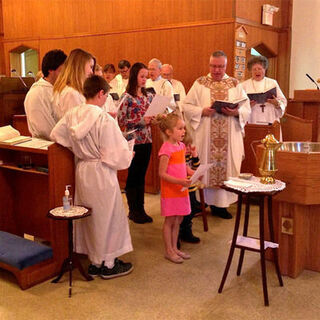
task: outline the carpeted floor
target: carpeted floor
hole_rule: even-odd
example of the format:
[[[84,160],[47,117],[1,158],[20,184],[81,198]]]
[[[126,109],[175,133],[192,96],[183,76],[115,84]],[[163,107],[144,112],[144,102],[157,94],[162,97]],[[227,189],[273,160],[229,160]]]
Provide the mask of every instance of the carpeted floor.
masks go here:
[[[13,276],[4,270],[0,270],[0,320],[38,319],[128,319],[132,320],[139,319],[174,319],[259,320],[315,320],[320,319],[320,273],[305,271],[296,279],[283,277],[284,287],[279,287],[272,263],[267,262],[267,275],[270,306],[264,307],[260,272],[259,255],[253,252],[246,253],[241,277],[236,276],[236,260],[239,254],[237,249],[222,295],[217,292],[226,262],[235,220],[223,220],[209,215],[209,232],[204,232],[201,218],[194,218],[194,233],[201,238],[200,244],[190,244],[182,243],[182,249],[190,253],[193,257],[179,266],[164,259],[161,233],[163,218],[160,217],[159,196],[147,195],[146,202],[147,211],[154,217],[154,224],[137,225],[130,222],[134,251],[121,258],[133,263],[135,269],[130,275],[112,280],[96,279],[90,282],[83,281],[78,271],[74,271],[73,294],[72,299],[68,298],[68,279],[66,274],[58,284],[53,284],[48,281],[24,291],[20,290]],[[250,235],[257,235],[257,209],[251,212]],[[235,205],[229,210],[235,215]]]

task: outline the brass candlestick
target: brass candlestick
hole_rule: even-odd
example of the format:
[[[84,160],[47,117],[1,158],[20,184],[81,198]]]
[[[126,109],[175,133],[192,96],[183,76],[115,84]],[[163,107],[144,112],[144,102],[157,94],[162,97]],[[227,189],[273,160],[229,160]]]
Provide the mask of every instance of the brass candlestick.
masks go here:
[[[265,148],[263,152],[262,159],[259,168],[259,172],[262,177],[261,176],[260,182],[264,184],[274,184],[275,182],[274,176],[277,171],[275,160],[275,155],[277,150],[281,147],[282,143],[276,140],[274,136],[272,134],[268,134],[261,142],[263,143]]]

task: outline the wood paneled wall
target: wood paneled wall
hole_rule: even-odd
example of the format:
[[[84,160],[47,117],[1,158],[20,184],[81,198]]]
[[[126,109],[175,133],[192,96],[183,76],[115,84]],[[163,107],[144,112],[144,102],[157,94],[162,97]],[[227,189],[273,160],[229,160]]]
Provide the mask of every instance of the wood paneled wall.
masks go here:
[[[243,24],[246,28],[248,32],[247,41],[247,45],[248,49],[262,43],[276,56],[276,79],[285,95],[288,97],[289,93],[289,76],[290,66],[291,44],[291,26],[292,4],[292,0],[269,0],[267,3],[275,6],[279,8],[279,12],[274,13],[273,26],[265,26],[261,24],[262,11],[262,7],[266,2],[265,0],[236,0],[236,21],[239,25]]]
[[[287,8],[287,4],[290,0],[267,0],[269,1],[263,0],[236,0],[236,12],[237,16],[254,22],[259,24],[261,23],[262,9],[263,4],[269,4],[279,8],[279,12],[274,13],[274,20],[273,26],[277,28],[281,28],[287,26],[288,21],[287,18],[288,13]]]
[[[98,34],[116,30],[121,31],[130,30],[183,23],[189,24],[194,22],[232,18],[232,7],[234,0],[186,0],[72,0],[30,0],[26,1],[16,0],[2,0],[3,4],[5,32],[7,39],[34,37],[62,37],[89,34]]]
[[[92,0],[74,1],[46,0],[38,1],[2,0],[3,4],[4,32],[5,36],[4,46],[6,73],[9,74],[9,51],[22,44],[38,50],[40,59],[49,50],[56,48],[62,48],[67,54],[76,47],[80,47],[95,55],[99,64],[112,63],[116,65],[120,59],[126,59],[132,62],[140,61],[146,63],[153,57],[157,57],[164,63],[171,63],[174,67],[175,77],[183,82],[188,89],[197,77],[207,73],[209,56],[214,50],[223,49],[230,56],[233,52],[233,42],[229,40],[234,28],[233,10],[234,0],[225,0],[222,4],[221,0],[164,0],[160,1],[142,0],[112,0],[106,1]],[[32,12],[32,19],[24,13]],[[230,64],[229,71],[233,70]]]
[[[68,54],[73,48],[80,47],[95,55],[99,64],[112,63],[116,65],[120,59],[127,59],[131,62],[140,61],[146,63],[153,57],[157,57],[164,63],[171,63],[174,67],[174,76],[183,82],[188,90],[196,78],[208,72],[208,62],[209,56],[214,50],[221,49],[225,51],[228,56],[233,56],[234,42],[234,31],[237,23],[244,24],[248,30],[248,44],[257,44],[263,42],[279,55],[279,41],[281,32],[282,41],[287,39],[287,34],[282,32],[288,25],[288,13],[284,12],[291,0],[271,0],[267,2],[281,8],[280,12],[275,14],[274,27],[264,27],[260,24],[262,0],[74,0],[30,0],[26,1],[16,0],[0,0],[2,4],[3,26],[3,48],[0,52],[4,57],[0,72],[9,74],[9,51],[21,45],[25,45],[38,50],[40,60],[47,51],[56,48],[61,48]],[[229,59],[228,73],[233,74],[233,59]],[[284,74],[282,82],[287,80],[289,74]],[[283,60],[287,59],[286,55],[282,52]]]

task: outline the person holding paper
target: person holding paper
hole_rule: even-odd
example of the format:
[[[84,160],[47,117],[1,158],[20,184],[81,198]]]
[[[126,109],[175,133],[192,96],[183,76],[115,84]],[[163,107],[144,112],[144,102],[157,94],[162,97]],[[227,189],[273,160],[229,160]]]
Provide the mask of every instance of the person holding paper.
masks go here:
[[[161,70],[161,74],[162,78],[167,79],[171,84],[173,88],[174,95],[175,101],[177,104],[179,108],[180,112],[182,112],[182,103],[186,95],[185,89],[182,83],[182,82],[179,81],[175,79],[173,79],[173,69],[172,65],[168,64],[163,64]]]
[[[179,240],[190,243],[199,243],[201,238],[194,236],[192,229],[192,220],[196,214],[202,211],[200,202],[197,201],[196,196],[196,191],[198,188],[196,184],[191,184],[188,189],[191,209],[191,214],[184,216],[182,221],[180,225],[179,234]],[[196,170],[200,166],[200,162],[196,148],[193,144],[193,141],[191,136],[186,129],[185,134],[183,139],[183,143],[184,143],[186,147],[186,151],[185,158],[187,164],[191,169]]]
[[[85,102],[85,98],[83,94],[83,85],[86,78],[93,74],[95,63],[94,57],[90,53],[78,48],[73,50],[72,51],[66,60],[62,70],[58,77],[53,89],[53,108],[54,116],[57,122],[60,120],[67,111]]]
[[[244,131],[244,127],[249,118],[251,110],[249,102],[244,91],[236,79],[230,77],[225,74],[227,63],[227,57],[225,53],[221,51],[216,51],[210,56],[209,63],[209,75],[198,78],[194,83],[187,95],[183,105],[183,109],[185,118],[188,122],[193,138],[194,143],[198,151],[201,164],[209,164],[213,163],[213,167],[204,174],[203,182],[207,186],[204,190],[205,202],[210,205],[212,214],[225,219],[229,219],[233,217],[227,210],[230,204],[237,200],[236,194],[228,192],[220,188],[223,183],[230,176],[238,176],[240,172],[241,163],[244,156],[243,135]],[[236,108],[232,109],[223,106],[221,114],[211,107],[215,100],[234,101],[244,99]]]
[[[159,151],[159,173],[161,184],[161,215],[165,217],[163,228],[163,236],[165,248],[165,258],[175,263],[181,263],[186,259],[190,259],[191,256],[187,253],[180,251],[177,247],[178,234],[180,225],[184,216],[189,215],[191,210],[187,186],[188,188],[192,182],[187,178],[187,173],[190,177],[194,172],[191,168],[186,165],[185,157],[186,147],[182,141],[185,134],[185,123],[177,114],[171,113],[167,115],[158,115],[157,120],[160,129],[164,136],[165,140]]]
[[[72,150],[78,160],[76,164],[75,189],[75,203],[93,209],[90,218],[74,220],[74,249],[76,253],[86,254],[91,262],[88,272],[91,276],[99,276],[104,279],[109,279],[129,274],[133,269],[132,264],[121,261],[117,257],[132,251],[132,245],[128,222],[125,212],[117,176],[117,170],[127,169],[131,162],[133,153],[117,125],[116,120],[102,110],[109,90],[106,80],[99,76],[95,75],[84,81],[83,93],[86,99],[84,103],[69,110],[57,124],[52,131],[51,136],[52,140]]]
[[[152,88],[155,90],[156,94],[168,97],[170,100],[169,106],[174,110],[175,110],[176,106],[174,99],[174,93],[172,85],[167,79],[163,79],[161,76],[161,71],[162,65],[161,61],[155,58],[154,58],[149,61],[148,68],[149,74],[149,78],[146,83],[146,88]]]
[[[52,100],[53,92],[53,86],[58,76],[67,57],[65,53],[61,50],[51,50],[44,55],[42,62],[42,67],[41,67],[43,76],[36,82],[31,87],[27,94],[24,102],[24,106],[27,117],[28,128],[32,136],[37,138],[41,138],[49,140],[50,134],[56,123],[53,114]]]
[[[145,87],[148,74],[148,68],[142,63],[138,62],[133,65],[130,70],[129,80],[126,92],[121,98],[118,113],[118,122],[120,127],[123,132],[134,131],[126,136],[128,140],[135,139],[134,152],[135,150],[135,156],[128,170],[128,175],[125,188],[127,200],[129,208],[129,217],[133,222],[141,224],[154,221],[145,211],[144,206],[144,199],[145,177],[151,155],[152,143],[151,129],[150,126],[152,117],[144,116],[153,98],[152,94],[146,92]]]
[[[248,61],[248,69],[251,73],[251,78],[245,81],[241,84],[246,93],[247,93],[250,100],[251,110],[251,114],[248,123],[257,124],[265,124],[272,123],[277,120],[279,122],[285,111],[287,105],[287,101],[280,88],[276,80],[266,77],[265,74],[268,67],[268,61],[266,57],[262,56],[255,56]],[[262,94],[275,87],[275,94],[260,103],[254,100],[250,96],[250,94]]]

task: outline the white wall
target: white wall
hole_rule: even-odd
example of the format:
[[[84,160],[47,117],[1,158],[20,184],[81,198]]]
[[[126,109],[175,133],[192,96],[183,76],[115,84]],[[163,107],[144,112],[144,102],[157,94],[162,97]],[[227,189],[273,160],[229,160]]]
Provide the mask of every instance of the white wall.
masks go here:
[[[291,62],[290,69],[290,97],[293,98],[293,91],[299,89],[314,89],[317,87],[304,75],[307,73],[316,81],[320,76],[320,0],[293,0],[292,32]]]

